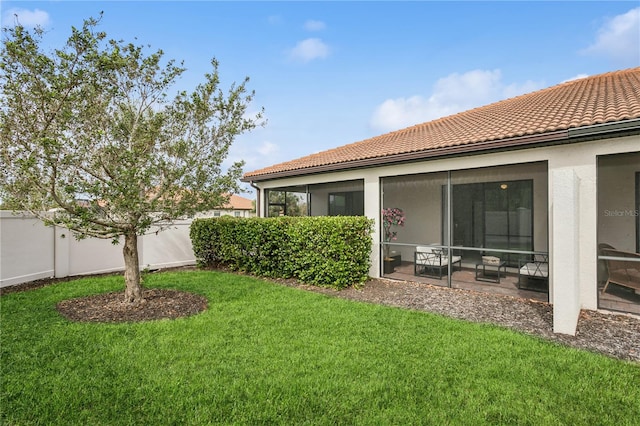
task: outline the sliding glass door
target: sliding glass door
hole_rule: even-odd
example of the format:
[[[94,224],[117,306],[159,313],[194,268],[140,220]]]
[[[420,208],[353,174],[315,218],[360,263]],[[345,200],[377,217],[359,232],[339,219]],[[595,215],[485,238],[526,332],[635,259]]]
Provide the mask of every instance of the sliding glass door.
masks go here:
[[[520,180],[516,181],[506,181],[460,184],[452,186],[453,220],[453,236],[454,246],[460,246],[481,248],[529,251],[533,250],[533,180]],[[509,266],[516,266],[518,261],[517,256],[508,255],[502,256]],[[483,252],[476,251],[464,251],[465,257],[479,259]]]

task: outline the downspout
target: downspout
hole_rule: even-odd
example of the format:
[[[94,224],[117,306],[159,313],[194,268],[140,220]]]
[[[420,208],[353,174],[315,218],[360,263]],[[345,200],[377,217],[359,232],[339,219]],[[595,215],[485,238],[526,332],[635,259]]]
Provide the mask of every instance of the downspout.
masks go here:
[[[259,187],[255,185],[253,181],[250,181],[249,183],[251,187],[255,189],[257,193],[256,198],[256,213],[257,217],[261,217],[260,212],[260,205],[261,207],[260,198],[260,189]]]

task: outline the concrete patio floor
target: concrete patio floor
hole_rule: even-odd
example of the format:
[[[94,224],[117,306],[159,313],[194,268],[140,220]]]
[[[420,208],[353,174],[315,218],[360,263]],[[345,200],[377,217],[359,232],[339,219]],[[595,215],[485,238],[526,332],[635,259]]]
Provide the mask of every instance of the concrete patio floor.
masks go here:
[[[546,286],[546,280],[531,279],[521,286],[527,288],[518,288],[518,274],[516,268],[507,268],[507,273],[501,277],[500,282],[496,283],[476,280],[474,265],[468,265],[462,264],[462,270],[454,269],[451,287],[456,288],[502,295],[544,302],[549,302],[549,295]],[[640,315],[640,296],[626,289],[611,284],[605,293],[601,293],[602,285],[598,288],[599,308],[609,310],[625,312]],[[417,282],[440,286],[447,286],[446,268],[443,272],[444,276],[440,279],[428,276],[415,276],[413,262],[402,261],[400,265],[395,267],[394,273],[384,274],[384,278],[405,281]]]

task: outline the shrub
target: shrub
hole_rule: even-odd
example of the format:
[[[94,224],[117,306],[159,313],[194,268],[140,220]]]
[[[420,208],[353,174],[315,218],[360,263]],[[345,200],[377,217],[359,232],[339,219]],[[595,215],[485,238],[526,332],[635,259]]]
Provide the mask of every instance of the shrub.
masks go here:
[[[312,217],[242,218],[222,217],[196,220],[192,223],[190,233],[195,255],[200,266],[215,266],[220,265],[261,276],[277,278],[295,278],[309,284],[339,288],[361,283],[367,279],[370,262],[372,220],[362,217]]]

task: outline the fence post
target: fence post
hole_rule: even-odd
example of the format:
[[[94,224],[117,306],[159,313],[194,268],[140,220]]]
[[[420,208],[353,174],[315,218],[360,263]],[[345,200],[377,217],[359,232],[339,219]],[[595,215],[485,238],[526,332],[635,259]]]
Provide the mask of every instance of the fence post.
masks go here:
[[[70,239],[73,238],[71,231],[65,228],[54,226],[54,276],[57,278],[61,278],[69,276],[70,266]]]

